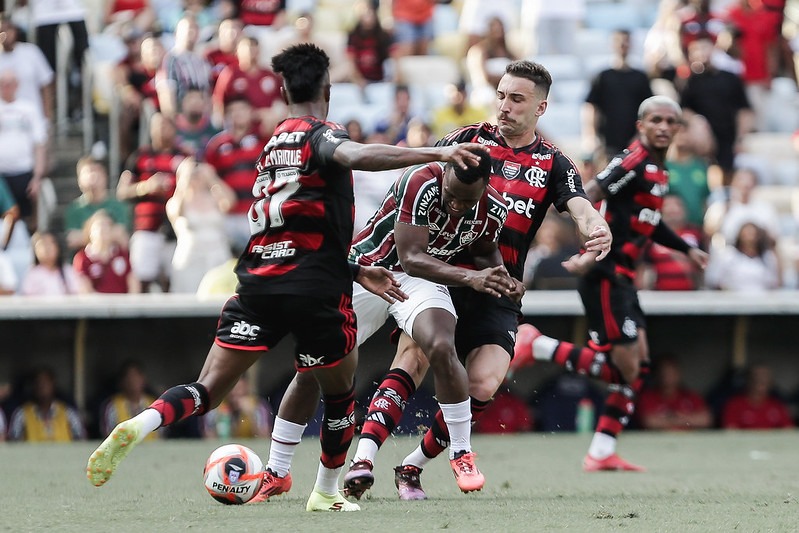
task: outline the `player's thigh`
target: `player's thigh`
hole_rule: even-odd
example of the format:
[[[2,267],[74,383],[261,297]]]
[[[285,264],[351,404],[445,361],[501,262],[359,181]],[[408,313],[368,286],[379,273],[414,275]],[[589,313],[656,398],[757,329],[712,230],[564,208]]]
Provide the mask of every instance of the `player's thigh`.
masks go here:
[[[291,297],[285,304],[282,311],[296,342],[295,363],[298,372],[314,368],[326,368],[338,365],[356,348],[357,337],[355,313],[352,304],[352,297],[349,293],[335,296],[315,297],[300,295]],[[357,350],[353,357],[357,361]]]
[[[467,358],[466,367],[469,383],[469,392],[471,396],[481,401],[487,401],[491,399],[502,383],[509,367],[510,357],[505,348],[496,344],[486,344],[472,351]]]
[[[624,278],[595,278],[581,278],[578,286],[578,290],[585,309],[591,341],[599,346],[637,344],[639,328],[645,328],[645,321],[639,305],[636,291],[631,281]]]
[[[490,345],[497,345],[505,351],[509,361],[513,356],[516,331],[521,315],[519,306],[506,297],[498,298],[463,287],[450,289],[453,303],[458,314],[458,320],[455,335],[455,342],[457,351],[460,358],[465,361],[467,356],[480,347]]]
[[[457,315],[447,287],[422,279],[401,274],[394,277],[402,284],[402,289],[408,296],[407,300],[400,302],[396,302],[389,307],[389,312],[396,322],[399,328],[411,336],[428,356],[432,355],[429,348],[432,342],[436,342],[443,338],[453,339]]]
[[[357,344],[360,346],[384,325],[389,315],[389,304],[385,300],[363,288],[360,284],[354,283],[353,288],[352,305],[357,321]]]

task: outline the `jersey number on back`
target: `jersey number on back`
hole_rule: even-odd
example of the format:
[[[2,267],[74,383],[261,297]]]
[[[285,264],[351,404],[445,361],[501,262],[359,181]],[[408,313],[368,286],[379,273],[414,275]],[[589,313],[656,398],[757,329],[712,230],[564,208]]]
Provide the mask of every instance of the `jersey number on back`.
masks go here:
[[[298,169],[294,168],[286,168],[275,171],[275,178],[271,185],[272,190],[277,189],[270,195],[269,212],[270,226],[274,228],[281,227],[285,222],[282,211],[283,203],[286,201],[299,190],[301,186],[299,182],[300,174]]]

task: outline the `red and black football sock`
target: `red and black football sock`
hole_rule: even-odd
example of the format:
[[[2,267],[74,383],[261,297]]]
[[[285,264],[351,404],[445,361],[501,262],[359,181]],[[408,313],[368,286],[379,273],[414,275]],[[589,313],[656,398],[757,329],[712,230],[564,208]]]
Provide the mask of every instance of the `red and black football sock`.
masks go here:
[[[411,395],[417,390],[413,380],[409,374],[400,368],[394,368],[387,373],[371,400],[360,437],[374,441],[379,448],[400,422],[406,404]]]
[[[355,432],[354,407],[354,388],[346,393],[338,395],[323,395],[324,411],[320,434],[321,454],[321,462],[326,468],[335,469],[343,466],[345,462],[347,453]]]
[[[190,384],[174,386],[166,391],[154,402],[148,407],[159,412],[162,418],[161,426],[168,426],[195,414],[202,415],[208,411],[209,403],[209,395],[207,390],[201,383],[195,382]]]
[[[624,381],[619,371],[609,358],[608,353],[611,346],[607,346],[607,350],[602,350],[600,346],[590,345],[584,348],[565,341],[560,341],[554,352],[553,361],[570,372],[590,376],[611,384],[622,384]]]
[[[430,427],[424,435],[420,446],[423,454],[427,457],[434,458],[443,452],[449,445],[449,433],[443,418],[443,413],[439,408]],[[480,418],[492,400],[480,401],[470,396],[470,400],[472,419],[472,425]]]

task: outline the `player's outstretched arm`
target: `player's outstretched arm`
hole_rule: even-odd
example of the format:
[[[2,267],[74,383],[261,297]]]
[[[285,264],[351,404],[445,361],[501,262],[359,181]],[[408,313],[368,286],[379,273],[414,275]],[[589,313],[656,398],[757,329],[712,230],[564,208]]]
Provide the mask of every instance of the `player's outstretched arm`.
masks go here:
[[[375,171],[393,169],[436,161],[451,162],[464,168],[477,165],[480,159],[481,154],[485,154],[485,149],[482,145],[475,143],[468,143],[439,147],[408,148],[381,144],[363,144],[352,141],[344,141],[335,150],[333,158],[339,164],[346,167],[359,170]]]
[[[587,199],[580,197],[573,197],[567,201],[567,208],[584,240],[584,246],[587,252],[596,252],[595,260],[599,261],[605,258],[610,251],[612,240],[612,234],[608,225],[604,219]]]
[[[390,304],[400,301],[404,301],[408,299],[408,295],[400,289],[400,284],[391,272],[383,267],[371,266],[361,266],[354,280],[367,290],[380,297]]]

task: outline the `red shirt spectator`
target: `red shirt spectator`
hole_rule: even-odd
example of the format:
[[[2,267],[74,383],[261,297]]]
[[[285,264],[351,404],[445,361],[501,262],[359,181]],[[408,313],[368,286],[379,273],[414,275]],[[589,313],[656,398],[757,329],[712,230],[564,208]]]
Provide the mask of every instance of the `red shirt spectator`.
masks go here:
[[[771,393],[773,383],[771,370],[768,366],[758,365],[751,368],[748,375],[747,388],[746,392],[730,398],[724,407],[722,418],[722,426],[726,429],[767,429],[790,428],[794,425],[786,405]]]
[[[769,83],[773,74],[770,66],[781,30],[782,11],[767,7],[762,0],[741,0],[740,4],[731,8],[727,17],[730,24],[734,26],[738,34],[737,41],[741,51],[741,56],[744,66],[743,80],[747,83]]]
[[[237,15],[245,25],[281,27],[285,15],[286,5],[286,0],[233,0],[234,7],[237,11]]]
[[[127,278],[131,271],[130,263],[127,252],[119,248],[115,247],[111,257],[106,260],[90,255],[85,250],[81,250],[76,254],[73,264],[76,272],[85,276],[90,280],[95,293],[128,293]]]
[[[215,86],[217,80],[223,69],[228,66],[237,64],[238,60],[236,54],[236,49],[241,38],[242,32],[242,24],[239,19],[229,18],[221,21],[218,30],[218,40],[216,44],[206,48],[204,54],[206,60],[211,67],[211,78],[212,86]]]
[[[681,372],[677,360],[670,356],[663,356],[657,360],[654,377],[655,383],[654,387],[644,389],[641,394],[636,411],[642,427],[646,429],[663,430],[673,430],[702,429],[710,427],[712,420],[711,414],[705,401],[699,394],[686,388],[682,384]]]

